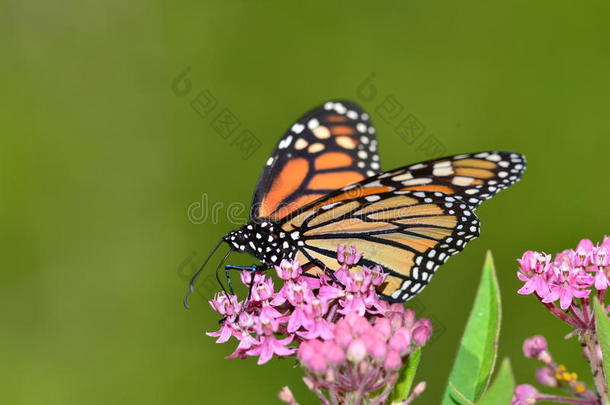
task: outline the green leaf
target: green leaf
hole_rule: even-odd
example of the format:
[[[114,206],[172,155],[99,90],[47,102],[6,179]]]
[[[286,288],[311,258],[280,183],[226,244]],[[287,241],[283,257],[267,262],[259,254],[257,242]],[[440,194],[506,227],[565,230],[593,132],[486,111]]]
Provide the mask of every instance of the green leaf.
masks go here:
[[[605,311],[602,307],[598,299],[594,298],[593,301],[595,317],[597,337],[602,351],[602,362],[603,370],[606,382],[606,387],[610,387],[610,321],[609,321]]]
[[[499,371],[492,385],[477,403],[477,405],[487,405],[510,404],[515,388],[515,383],[509,359],[505,358],[503,361]]]
[[[405,365],[400,372],[398,381],[395,386],[391,396],[391,403],[399,403],[407,399],[410,392],[411,388],[421,356],[421,348],[417,348],[411,355]]]
[[[488,386],[497,356],[497,348],[501,318],[500,294],[491,252],[488,252],[486,258],[481,279],[474,302],[460,345],[452,371],[449,378],[449,383],[456,389],[450,389],[449,385],[445,392],[442,405],[452,405],[463,403],[465,399],[471,402],[476,402],[481,396]],[[453,391],[458,391],[463,398],[459,399]]]

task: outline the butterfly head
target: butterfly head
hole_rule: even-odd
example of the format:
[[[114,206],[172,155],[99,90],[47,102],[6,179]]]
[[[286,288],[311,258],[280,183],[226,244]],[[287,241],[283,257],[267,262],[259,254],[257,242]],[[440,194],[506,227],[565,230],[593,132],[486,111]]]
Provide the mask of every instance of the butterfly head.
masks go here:
[[[271,265],[278,264],[284,258],[292,257],[296,249],[290,235],[287,235],[283,232],[278,232],[274,224],[267,222],[262,222],[258,223],[249,223],[236,230],[229,232],[223,239],[237,251],[250,254],[257,258],[263,263]]]

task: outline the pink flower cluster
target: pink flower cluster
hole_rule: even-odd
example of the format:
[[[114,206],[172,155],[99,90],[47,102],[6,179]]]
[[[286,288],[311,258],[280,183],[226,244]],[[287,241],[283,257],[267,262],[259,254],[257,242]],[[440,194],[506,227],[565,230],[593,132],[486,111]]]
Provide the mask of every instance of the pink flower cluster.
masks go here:
[[[346,403],[346,396],[358,392],[362,394],[371,393],[386,388],[375,398],[380,403],[384,403],[397,380],[399,371],[408,357],[417,348],[422,346],[429,340],[432,330],[431,322],[425,318],[416,320],[414,312],[405,308],[400,304],[392,304],[383,316],[379,316],[369,319],[356,313],[350,313],[336,323],[334,336],[328,339],[316,339],[303,342],[298,349],[298,358],[307,371],[306,385],[318,393],[322,388],[335,395],[333,403]],[[363,396],[364,403],[369,403]]]
[[[566,250],[556,255],[554,260],[551,255],[527,250],[518,261],[519,265],[518,278],[525,283],[518,291],[519,294],[534,294],[555,315],[579,329],[591,329],[593,320],[589,307],[588,298],[594,286],[601,301],[610,283],[610,239],[606,236],[601,244],[595,245],[589,239],[582,239],[575,250]],[[583,305],[577,305],[573,302],[577,299],[583,299]],[[571,316],[562,312],[569,309]],[[555,306],[557,300],[562,311]]]
[[[215,311],[224,317],[220,330],[207,334],[218,338],[216,343],[223,343],[234,337],[239,344],[229,358],[258,357],[258,364],[267,363],[271,358],[296,355],[306,371],[305,383],[325,402],[323,390],[335,397],[357,392],[364,398],[375,391],[375,395],[388,395],[398,376],[398,371],[414,349],[426,343],[432,332],[431,322],[426,318],[417,320],[413,311],[405,309],[402,304],[390,304],[380,299],[376,289],[385,282],[387,276],[380,267],[356,266],[362,257],[355,249],[338,246],[337,258],[340,268],[331,275],[325,274],[315,277],[306,275],[298,262],[285,260],[275,267],[277,275],[283,282],[280,288],[276,288],[271,277],[263,273],[242,272],[240,276],[243,284],[251,288],[250,297],[241,301],[234,295],[219,292],[210,303]],[[280,396],[290,399],[289,390],[285,389]]]

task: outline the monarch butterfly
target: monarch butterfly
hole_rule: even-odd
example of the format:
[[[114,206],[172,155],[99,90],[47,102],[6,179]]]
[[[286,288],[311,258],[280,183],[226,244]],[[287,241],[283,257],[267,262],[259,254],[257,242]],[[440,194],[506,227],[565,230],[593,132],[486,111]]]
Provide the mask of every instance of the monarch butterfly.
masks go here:
[[[518,153],[495,151],[456,155],[415,164],[385,172],[381,171],[374,128],[367,113],[354,103],[345,101],[330,101],[303,115],[284,135],[267,161],[255,189],[249,223],[223,237],[214,250],[224,241],[231,247],[216,271],[221,268],[229,253],[236,251],[248,253],[260,260],[261,265],[245,266],[225,266],[225,270],[232,269],[260,270],[280,263],[282,259],[298,260],[309,275],[336,270],[335,253],[338,245],[355,246],[364,256],[363,265],[380,265],[389,275],[378,292],[382,298],[392,302],[406,301],[421,291],[430,281],[437,268],[479,234],[479,221],[474,212],[480,203],[519,180],[525,168],[525,157]],[[191,281],[190,293],[208,259]]]

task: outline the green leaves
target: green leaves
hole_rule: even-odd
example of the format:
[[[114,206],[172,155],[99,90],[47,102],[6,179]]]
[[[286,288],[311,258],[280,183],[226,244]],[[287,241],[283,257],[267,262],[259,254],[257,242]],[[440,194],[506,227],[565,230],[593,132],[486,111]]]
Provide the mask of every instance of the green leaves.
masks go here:
[[[481,279],[475,299],[452,371],[449,378],[449,383],[443,399],[442,405],[449,405],[475,403],[485,391],[489,383],[496,359],[501,316],[500,294],[491,252],[488,252],[486,258]]]
[[[477,403],[477,405],[487,405],[510,404],[515,387],[515,383],[509,359],[504,359],[494,382],[488,390]]]
[[[593,302],[597,336],[602,352],[602,365],[604,374],[606,381],[606,387],[610,387],[610,321],[609,321],[605,311],[602,307],[598,299],[592,298]]]
[[[391,403],[399,403],[406,400],[410,392],[411,388],[421,356],[421,348],[418,348],[409,358],[409,360],[401,370],[398,381],[391,395]]]

